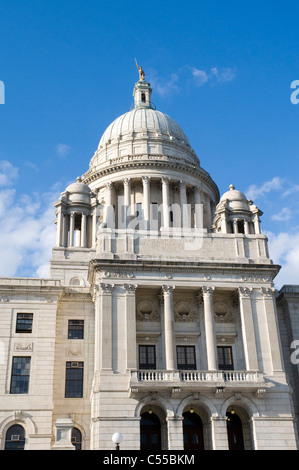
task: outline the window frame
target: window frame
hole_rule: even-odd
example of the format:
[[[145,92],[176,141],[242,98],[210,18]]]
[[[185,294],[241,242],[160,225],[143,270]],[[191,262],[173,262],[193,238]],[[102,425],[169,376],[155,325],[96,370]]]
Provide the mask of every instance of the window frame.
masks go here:
[[[177,361],[177,366],[179,370],[196,370],[197,365],[196,364],[196,349],[194,345],[177,345],[176,347]],[[185,362],[180,363],[179,360],[179,348],[184,351],[184,354]],[[193,356],[194,362],[192,363],[188,363],[188,349],[193,351]]]
[[[31,312],[17,312],[16,315],[16,322],[15,333],[26,334],[31,334],[33,329],[33,313]],[[27,318],[28,322],[28,326],[30,323],[30,328],[22,328],[20,325],[23,323],[24,325],[27,324],[25,317],[25,316],[29,316],[32,318]],[[21,317],[23,316],[24,318]]]
[[[157,361],[156,350],[156,345],[150,345],[140,344],[138,349],[139,355],[139,369],[142,370],[156,370]],[[141,362],[140,358],[143,353],[141,353],[141,348],[144,348],[145,350],[146,362]],[[150,363],[149,360],[149,354],[150,348],[152,348],[154,357],[154,362]]]
[[[231,345],[224,345],[226,346],[221,345],[217,346],[217,351],[218,369],[221,370],[234,370],[233,352],[232,347]],[[230,361],[230,363],[227,363],[226,360],[226,355],[225,350],[229,351]],[[219,361],[219,355],[220,349],[222,352],[222,362]]]
[[[83,398],[84,388],[84,361],[67,361],[65,368],[65,391],[64,398]],[[80,375],[76,376],[75,372],[70,373],[69,370],[74,371],[82,371]],[[70,376],[73,374],[73,377]]]
[[[70,318],[72,319],[68,319],[68,331],[67,335],[68,339],[74,340],[75,339],[80,339],[78,340],[84,339],[84,319],[76,319]],[[82,333],[82,337],[76,337],[71,335],[71,332],[75,333],[76,331],[79,332],[79,331]],[[70,322],[77,322],[72,325],[73,328],[71,328],[71,326]],[[80,330],[79,328],[75,328],[76,325],[81,327]],[[80,323],[81,321],[81,325]]]
[[[30,375],[31,363],[31,356],[12,356],[11,374],[10,389],[10,394],[16,395],[25,394],[29,394]],[[24,368],[17,367],[18,360],[22,360],[27,358],[27,361]],[[21,386],[17,387],[17,383],[23,382],[21,391],[16,391],[21,388]],[[22,379],[24,380],[18,379],[22,377],[27,377],[27,379]],[[22,373],[15,373],[19,370]],[[25,373],[27,369],[28,373]],[[28,367],[26,367],[27,365],[28,363]],[[23,361],[18,361],[21,362]]]

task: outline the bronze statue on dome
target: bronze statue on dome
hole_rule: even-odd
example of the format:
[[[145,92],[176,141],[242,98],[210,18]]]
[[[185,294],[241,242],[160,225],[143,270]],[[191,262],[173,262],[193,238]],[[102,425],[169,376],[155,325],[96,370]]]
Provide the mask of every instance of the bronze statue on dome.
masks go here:
[[[139,72],[139,76],[140,80],[144,80],[145,74],[141,66],[140,67],[138,66],[136,58],[135,57],[136,66]]]

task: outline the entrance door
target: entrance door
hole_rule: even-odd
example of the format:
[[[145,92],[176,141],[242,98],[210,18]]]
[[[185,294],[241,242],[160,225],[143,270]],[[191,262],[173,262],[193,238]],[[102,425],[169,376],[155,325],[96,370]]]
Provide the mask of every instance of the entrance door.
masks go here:
[[[143,414],[142,413],[140,426],[141,444],[141,450],[161,450],[161,424],[159,418],[153,413],[148,412]]]
[[[235,413],[228,412],[226,416],[227,416],[227,427],[229,447],[229,450],[244,450],[244,446],[243,433],[242,424],[241,420],[237,414]]]
[[[184,450],[204,450],[203,424],[201,419],[196,413],[186,412],[183,415],[184,420],[183,423],[184,445]]]

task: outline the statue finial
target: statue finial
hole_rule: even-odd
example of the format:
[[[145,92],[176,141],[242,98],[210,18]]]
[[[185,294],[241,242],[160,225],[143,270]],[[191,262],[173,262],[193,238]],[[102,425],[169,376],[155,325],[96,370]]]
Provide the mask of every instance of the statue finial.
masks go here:
[[[138,66],[136,58],[135,57],[136,66],[139,72],[139,76],[140,80],[144,80],[145,74],[141,66],[140,67]]]

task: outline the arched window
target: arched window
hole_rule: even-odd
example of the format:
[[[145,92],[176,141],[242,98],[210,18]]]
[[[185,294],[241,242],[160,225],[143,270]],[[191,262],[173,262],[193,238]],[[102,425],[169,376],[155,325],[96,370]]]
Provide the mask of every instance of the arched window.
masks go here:
[[[146,101],[146,97],[145,93],[142,93],[141,96],[141,100],[144,104]]]
[[[81,431],[77,428],[74,427],[72,430],[71,441],[74,446],[76,450],[82,450],[82,435]]]
[[[149,411],[141,415],[140,430],[141,445],[140,448],[142,450],[161,450],[161,424],[158,416],[153,413]]]
[[[229,450],[244,450],[243,428],[241,420],[237,414],[233,411],[226,413],[227,419],[227,430],[228,436]]]
[[[201,419],[196,413],[188,411],[190,412],[184,412],[183,417],[184,418],[183,423],[184,449],[185,450],[204,450],[203,424]]]
[[[25,446],[25,432],[24,428],[20,425],[15,424],[17,425],[13,425],[7,430],[6,434],[5,445],[5,450],[24,450]]]

